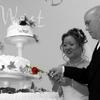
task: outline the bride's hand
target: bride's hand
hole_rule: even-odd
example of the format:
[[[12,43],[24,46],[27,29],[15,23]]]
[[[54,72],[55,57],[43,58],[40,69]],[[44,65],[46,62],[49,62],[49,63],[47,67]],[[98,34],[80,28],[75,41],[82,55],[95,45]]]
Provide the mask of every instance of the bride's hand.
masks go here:
[[[57,82],[61,79],[62,75],[61,67],[56,67],[58,68],[53,68],[49,71],[48,75],[50,79],[51,80],[55,82]]]
[[[70,85],[72,81],[71,80],[71,79],[67,77],[65,78],[66,77],[61,77],[60,80],[58,80],[59,85],[62,86],[66,86]]]
[[[60,67],[55,67],[57,68],[53,68],[49,71],[48,75],[52,80],[53,77],[57,77],[62,75],[62,68]]]

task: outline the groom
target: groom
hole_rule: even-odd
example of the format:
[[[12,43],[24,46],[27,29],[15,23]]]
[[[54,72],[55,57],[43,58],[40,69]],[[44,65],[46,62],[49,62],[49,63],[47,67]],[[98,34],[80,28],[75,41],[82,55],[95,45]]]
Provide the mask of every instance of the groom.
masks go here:
[[[85,68],[80,68],[72,67],[66,66],[68,67],[63,66],[62,68],[60,67],[54,68],[50,70],[50,74],[52,71],[52,78],[54,77],[55,79],[57,75],[60,74],[62,75],[63,73],[63,76],[71,78],[83,84],[88,84],[89,94],[89,100],[100,100],[100,42],[99,44],[100,40],[100,6],[95,6],[97,7],[94,7],[90,9],[85,13],[84,18],[85,23],[86,27],[86,30],[89,32],[93,39],[99,40],[98,41],[98,42],[94,50],[90,64]],[[58,81],[61,79],[57,79]]]

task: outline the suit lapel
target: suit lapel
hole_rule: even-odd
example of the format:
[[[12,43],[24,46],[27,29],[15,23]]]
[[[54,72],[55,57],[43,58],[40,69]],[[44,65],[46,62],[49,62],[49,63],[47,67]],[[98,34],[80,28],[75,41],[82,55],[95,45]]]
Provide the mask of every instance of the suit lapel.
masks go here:
[[[92,59],[93,61],[94,59],[97,54],[97,52],[100,48],[97,50],[97,49],[99,42],[97,42],[96,46],[92,55],[92,58],[90,63],[92,63]]]
[[[94,50],[91,61],[89,65],[89,75],[90,79],[89,77],[90,81],[89,79],[90,82],[94,79],[96,72],[98,69],[98,65],[100,61],[99,62],[100,56],[100,47],[97,49],[99,42],[98,42]]]

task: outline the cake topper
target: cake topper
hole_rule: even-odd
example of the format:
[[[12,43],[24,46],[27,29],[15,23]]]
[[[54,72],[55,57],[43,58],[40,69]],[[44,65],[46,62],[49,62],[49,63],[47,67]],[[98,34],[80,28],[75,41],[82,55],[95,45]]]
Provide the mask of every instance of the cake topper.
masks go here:
[[[36,22],[31,19],[27,19],[29,18],[25,15],[23,17],[22,15],[19,19],[19,24],[23,26],[26,25],[28,25],[32,27],[36,27]]]

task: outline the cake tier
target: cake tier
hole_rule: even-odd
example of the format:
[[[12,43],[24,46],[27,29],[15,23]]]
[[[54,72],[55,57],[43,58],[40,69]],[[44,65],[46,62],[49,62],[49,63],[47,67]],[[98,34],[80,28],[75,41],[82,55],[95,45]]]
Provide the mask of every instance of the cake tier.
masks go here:
[[[4,55],[0,55],[0,78],[16,78],[14,79],[19,78],[23,79],[26,78],[30,78],[31,79],[35,77],[38,78],[41,76],[38,74],[39,75],[35,74],[37,75],[33,74],[32,73],[32,68],[29,60],[26,59],[22,57],[16,56]]]
[[[2,78],[6,77],[7,78],[19,78],[24,79],[24,76],[26,78],[30,78],[31,79],[35,77],[39,78],[40,75],[35,74],[37,75],[32,74],[32,71],[30,61],[22,57],[16,56],[5,55],[1,55],[0,58],[0,78],[4,77]]]
[[[29,36],[33,37],[33,33],[34,35],[33,31],[32,27],[31,27],[27,25],[23,26],[21,25],[17,25],[19,24],[16,23],[12,24],[12,25],[8,27],[7,33],[7,37],[21,35]]]
[[[32,69],[30,65],[30,61],[22,57],[16,56],[5,55],[1,55],[0,58],[0,87],[11,87],[19,89],[24,88],[30,88],[32,83],[33,78],[34,79],[38,79],[42,77],[41,76],[40,73],[36,74],[32,74]]]
[[[26,72],[24,73],[30,73],[31,70],[30,67],[27,66],[30,66],[30,61],[22,57],[16,56],[4,55],[0,55],[0,71],[7,72],[13,72],[17,73],[15,72],[20,73],[20,72],[22,73]]]
[[[15,35],[17,36],[13,36],[7,37],[5,38],[5,42],[8,44],[10,44],[18,46],[19,43],[22,43],[23,46],[27,44],[30,45],[28,44],[32,44],[36,41],[37,41],[34,37],[23,35]]]
[[[0,100],[59,100],[59,97],[57,93],[53,92],[40,92],[42,93],[37,92],[35,93],[22,93],[8,94],[0,94]]]

